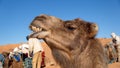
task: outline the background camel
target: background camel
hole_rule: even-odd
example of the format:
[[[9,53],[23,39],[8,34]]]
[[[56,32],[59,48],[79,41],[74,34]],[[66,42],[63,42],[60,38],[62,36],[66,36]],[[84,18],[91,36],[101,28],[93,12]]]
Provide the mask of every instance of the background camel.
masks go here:
[[[21,59],[20,62],[17,62],[15,59],[11,58],[13,59],[9,59],[9,52],[2,52],[2,54],[3,54],[5,58],[5,62],[3,68],[23,68],[23,63]]]
[[[79,19],[64,21],[60,19],[53,16],[43,15],[39,16],[37,16],[32,22],[30,25],[30,28],[34,33],[29,36],[30,37],[35,37],[41,39],[43,39],[51,49],[55,60],[61,67],[62,68],[107,68],[107,62],[106,58],[105,53],[101,44],[98,40],[94,38],[98,31],[98,26],[96,24],[84,21],[84,20]]]

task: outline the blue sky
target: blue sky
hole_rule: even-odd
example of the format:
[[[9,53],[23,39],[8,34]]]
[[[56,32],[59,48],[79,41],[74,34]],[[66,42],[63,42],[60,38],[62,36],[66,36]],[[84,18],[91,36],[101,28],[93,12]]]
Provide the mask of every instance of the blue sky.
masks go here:
[[[97,35],[98,38],[110,38],[110,34],[111,32],[115,32],[116,34],[120,35],[120,0],[0,0],[0,45],[9,44],[17,43],[26,42],[26,38],[25,37],[31,32],[28,27],[31,22],[33,19],[35,17],[41,14],[46,14],[55,16],[64,20],[69,20],[77,18],[80,18],[84,20],[97,23],[99,26],[99,31]]]

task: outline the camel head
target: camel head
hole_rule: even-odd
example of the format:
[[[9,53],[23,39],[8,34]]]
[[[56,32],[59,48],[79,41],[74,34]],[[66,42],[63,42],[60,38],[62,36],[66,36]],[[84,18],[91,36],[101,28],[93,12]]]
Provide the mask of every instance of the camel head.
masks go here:
[[[34,32],[30,35],[30,37],[34,37],[45,40],[45,42],[47,42],[49,44],[55,45],[59,45],[58,47],[62,48],[60,49],[64,49],[68,46],[73,42],[80,39],[89,39],[94,38],[98,31],[98,27],[97,25],[93,23],[87,22],[78,18],[78,19],[64,21],[56,17],[52,16],[44,15],[45,14],[38,16],[34,18],[34,19],[30,25],[30,27],[29,25],[30,29]],[[64,47],[60,45],[65,45],[65,47]]]

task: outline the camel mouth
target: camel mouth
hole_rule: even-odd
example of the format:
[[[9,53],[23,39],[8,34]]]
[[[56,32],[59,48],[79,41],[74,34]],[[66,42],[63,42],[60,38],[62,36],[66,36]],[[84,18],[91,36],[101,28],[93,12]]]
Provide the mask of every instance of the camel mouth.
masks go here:
[[[47,31],[47,30],[41,27],[37,27],[32,25],[30,25],[30,29],[35,33],[36,33],[44,31],[44,32]]]
[[[30,25],[30,29],[34,32],[30,34],[29,37],[41,39],[45,39],[47,37],[51,34],[51,31],[39,26],[40,27],[33,26],[35,25]]]

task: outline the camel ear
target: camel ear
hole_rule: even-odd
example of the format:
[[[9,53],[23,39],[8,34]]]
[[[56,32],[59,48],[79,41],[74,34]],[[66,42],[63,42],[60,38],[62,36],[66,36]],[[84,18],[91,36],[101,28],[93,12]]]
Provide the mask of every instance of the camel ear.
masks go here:
[[[99,29],[97,24],[91,24],[90,27],[90,31],[89,38],[91,38],[95,37],[98,31],[98,29]]]

